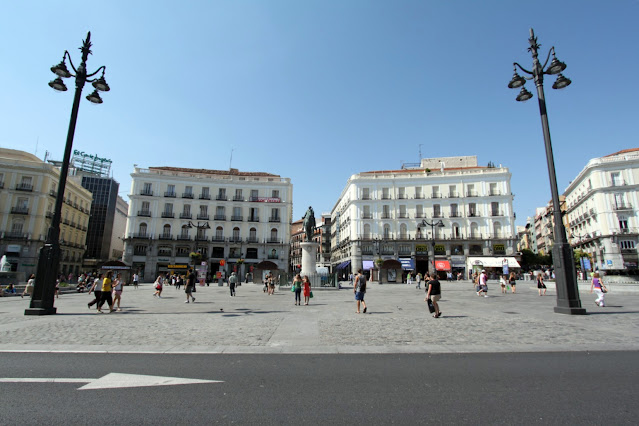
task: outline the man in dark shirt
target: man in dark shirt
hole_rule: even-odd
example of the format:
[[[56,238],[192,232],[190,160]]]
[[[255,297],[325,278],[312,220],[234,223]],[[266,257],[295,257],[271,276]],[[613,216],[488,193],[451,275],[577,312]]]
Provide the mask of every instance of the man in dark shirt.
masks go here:
[[[441,316],[441,312],[439,309],[438,302],[441,297],[441,287],[440,283],[437,279],[436,273],[432,273],[430,279],[427,285],[427,294],[425,300],[426,301],[430,299],[435,309],[434,318],[438,318]]]
[[[189,271],[187,279],[186,288],[185,286],[186,299],[185,303],[189,303],[189,298],[191,298],[193,302],[195,302],[195,298],[191,295],[195,287],[196,276],[192,268],[190,268]]]

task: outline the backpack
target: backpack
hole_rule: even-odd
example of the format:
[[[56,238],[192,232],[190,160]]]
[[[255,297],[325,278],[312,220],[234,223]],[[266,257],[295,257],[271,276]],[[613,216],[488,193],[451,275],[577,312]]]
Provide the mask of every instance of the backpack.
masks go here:
[[[357,291],[364,293],[366,290],[366,278],[364,275],[360,275],[358,281],[358,286]]]

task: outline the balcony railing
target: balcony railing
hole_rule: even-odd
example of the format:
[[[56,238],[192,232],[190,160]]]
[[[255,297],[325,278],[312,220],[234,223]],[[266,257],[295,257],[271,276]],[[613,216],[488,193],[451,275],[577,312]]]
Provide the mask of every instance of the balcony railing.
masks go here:
[[[281,240],[276,238],[268,238],[266,241],[267,243],[272,244],[277,244],[281,243]]]
[[[151,217],[151,212],[148,210],[139,210],[137,214],[137,216],[147,217]]]
[[[214,220],[219,221],[226,221],[226,215],[223,215],[217,214],[214,216]]]
[[[208,241],[208,237],[203,235],[199,235],[195,237],[195,241]]]
[[[449,217],[454,218],[461,217],[461,214],[458,212],[451,212],[449,215]]]
[[[382,195],[381,198],[383,200],[390,200],[391,198],[391,196],[389,195]]]
[[[449,192],[448,197],[451,198],[457,198],[459,197],[459,193],[455,191],[451,192]]]
[[[441,193],[432,193],[431,196],[431,198],[442,198],[442,197]]]
[[[160,234],[158,238],[161,240],[172,240],[173,238],[172,234],[168,233],[162,233],[164,234]]]
[[[359,199],[364,200],[371,200],[371,199],[370,195],[364,195]]]
[[[426,217],[424,213],[422,212],[417,213],[415,214],[415,218],[424,218]]]
[[[244,198],[245,197],[236,195],[233,197],[233,201],[244,201]]]
[[[231,216],[231,221],[243,221],[243,216]]]
[[[142,248],[137,249],[139,248],[134,249],[134,255],[143,256],[145,256],[147,252],[146,247],[144,247]]]
[[[191,239],[192,238],[188,235],[180,234],[182,235],[178,235],[177,238],[178,241],[190,241]]]
[[[409,214],[404,212],[400,212],[398,217],[401,219],[405,219],[410,218]]]
[[[147,196],[153,196],[153,191],[151,190],[143,190],[145,189],[141,190],[140,195]]]
[[[443,218],[443,214],[440,212],[435,212],[434,214],[433,212],[432,218]]]
[[[26,233],[10,231],[8,231],[4,233],[4,238],[9,239],[27,239],[27,235],[28,236]]]
[[[418,199],[425,199],[425,195],[423,194],[415,194],[415,197],[413,198]]]
[[[21,183],[16,185],[15,189],[21,191],[25,191],[32,192],[33,190],[33,185],[31,184]]]
[[[475,191],[467,191],[466,196],[469,197],[477,197],[478,195],[479,194]]]
[[[389,213],[382,213],[381,215],[381,219],[391,219],[391,214]]]
[[[372,213],[363,213],[362,215],[362,219],[372,219],[373,217]]]
[[[175,216],[176,215],[172,212],[169,212],[165,211],[161,213],[161,217],[164,218],[174,218]]]
[[[269,222],[279,222],[281,221],[280,217],[270,217],[269,220]]]
[[[209,220],[209,215],[207,214],[198,214],[197,216],[197,220]]]
[[[57,191],[53,190],[50,190],[49,193],[49,195],[55,198],[57,197]]]
[[[223,242],[225,241],[225,237],[220,235],[214,235],[216,236],[212,236],[211,239],[212,242]]]
[[[618,211],[623,210],[632,210],[632,205],[628,203],[623,203],[621,204],[615,204],[614,206],[614,210]]]
[[[251,237],[248,237],[246,241],[248,243],[258,243],[259,241],[260,240],[256,237],[255,236]]]
[[[24,214],[24,215],[28,214],[29,208],[28,210],[28,207],[13,206],[15,207],[11,207],[11,213],[14,214]]]
[[[504,215],[502,211],[497,210],[493,210],[492,212],[491,210],[491,216],[495,217],[496,216],[502,216]]]
[[[227,201],[228,199],[227,195],[219,194],[216,196],[216,200],[219,201]]]
[[[248,222],[259,222],[259,217],[255,216],[254,217],[250,217],[248,218]]]
[[[406,199],[409,198],[405,195],[407,194],[398,194],[398,197],[396,198],[401,199]]]
[[[174,198],[176,197],[176,193],[174,192],[168,192],[168,191],[164,193],[164,197]]]
[[[192,214],[190,213],[181,213],[180,215],[180,219],[192,219]]]
[[[194,195],[193,193],[189,192],[185,192],[183,193],[182,194],[182,198],[193,199]]]
[[[54,216],[53,212],[49,211],[48,211],[45,213],[45,217],[48,218],[53,218],[53,214]]]
[[[150,238],[150,234],[149,234],[145,232],[141,233],[135,233],[131,234],[131,238],[142,239],[146,239]]]
[[[237,243],[242,242],[242,238],[239,236],[233,236],[229,237],[228,241],[232,243]]]
[[[478,212],[474,211],[469,211],[468,213],[468,217],[479,217],[481,216]]]
[[[206,194],[203,193],[199,195],[199,199],[208,200],[212,199],[211,198],[210,194],[206,193],[208,194]]]

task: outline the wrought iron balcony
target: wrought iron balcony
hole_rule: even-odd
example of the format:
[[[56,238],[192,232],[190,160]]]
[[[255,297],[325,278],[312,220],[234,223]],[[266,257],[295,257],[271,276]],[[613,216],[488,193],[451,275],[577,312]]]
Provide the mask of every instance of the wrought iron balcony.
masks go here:
[[[219,201],[227,201],[228,199],[227,195],[219,194],[216,196],[216,200]]]
[[[198,214],[197,216],[197,220],[209,220],[209,215],[207,214]]]
[[[148,210],[139,210],[137,214],[137,216],[147,217],[151,217],[151,212]]]
[[[231,221],[243,221],[243,216],[231,216]]]
[[[182,235],[178,235],[177,238],[178,241],[190,241],[191,239],[192,238],[188,235],[180,234]]]
[[[192,192],[186,192],[182,193],[182,198],[193,199],[194,195]]]
[[[180,219],[192,219],[192,214],[190,213],[181,213],[180,215]]]
[[[145,189],[141,190],[140,195],[147,196],[153,196],[153,191],[151,190],[143,190]]]
[[[176,215],[172,212],[169,212],[165,211],[161,213],[161,217],[164,218],[174,218],[175,216]]]
[[[248,218],[248,222],[259,222],[259,217],[257,216],[253,216],[255,217],[250,217]]]
[[[33,190],[33,184],[21,183],[16,185],[15,189],[21,191],[25,191],[32,192]]]
[[[206,193],[208,194],[206,194],[203,193],[199,195],[199,199],[206,200],[210,200],[211,198],[210,194]]]
[[[226,221],[226,215],[221,215],[217,214],[214,216],[214,220],[219,221]]]
[[[11,207],[11,213],[14,214],[22,214],[27,215],[29,211],[28,207],[14,206],[15,207]]]
[[[174,192],[168,192],[168,191],[164,193],[164,197],[174,198],[176,197],[176,193]]]
[[[242,201],[242,202],[244,201],[244,197],[243,196],[239,196],[237,195],[233,197],[233,201]]]
[[[160,234],[158,238],[161,240],[172,240],[173,238],[172,234],[168,233],[162,233],[164,234]]]
[[[270,217],[269,220],[269,222],[279,222],[281,221],[280,217]]]

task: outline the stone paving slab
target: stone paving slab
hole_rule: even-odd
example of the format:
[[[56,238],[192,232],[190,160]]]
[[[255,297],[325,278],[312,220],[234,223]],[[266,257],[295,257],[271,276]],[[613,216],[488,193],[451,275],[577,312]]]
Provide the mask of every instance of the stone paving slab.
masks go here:
[[[554,290],[540,298],[532,282],[520,281],[516,294],[500,294],[498,284],[489,284],[490,298],[477,297],[469,281],[442,283],[443,296],[440,305],[444,317],[435,319],[428,313],[423,291],[407,285],[379,285],[371,282],[366,298],[370,313],[356,315],[352,289],[336,291],[317,291],[309,306],[294,306],[292,292],[282,290],[271,296],[263,294],[261,286],[244,284],[238,288],[238,297],[230,298],[227,287],[198,287],[195,303],[184,304],[184,291],[165,286],[162,299],[154,298],[151,284],[141,285],[139,289],[125,287],[121,312],[99,314],[85,305],[93,298],[85,293],[65,294],[56,300],[57,315],[38,317],[23,315],[29,300],[18,298],[0,298],[0,351],[131,353],[442,353],[633,350],[639,349],[639,293],[612,291],[606,295],[608,306],[602,309],[594,305],[595,295],[581,292],[581,300],[590,315],[574,316],[553,313],[556,302]]]

